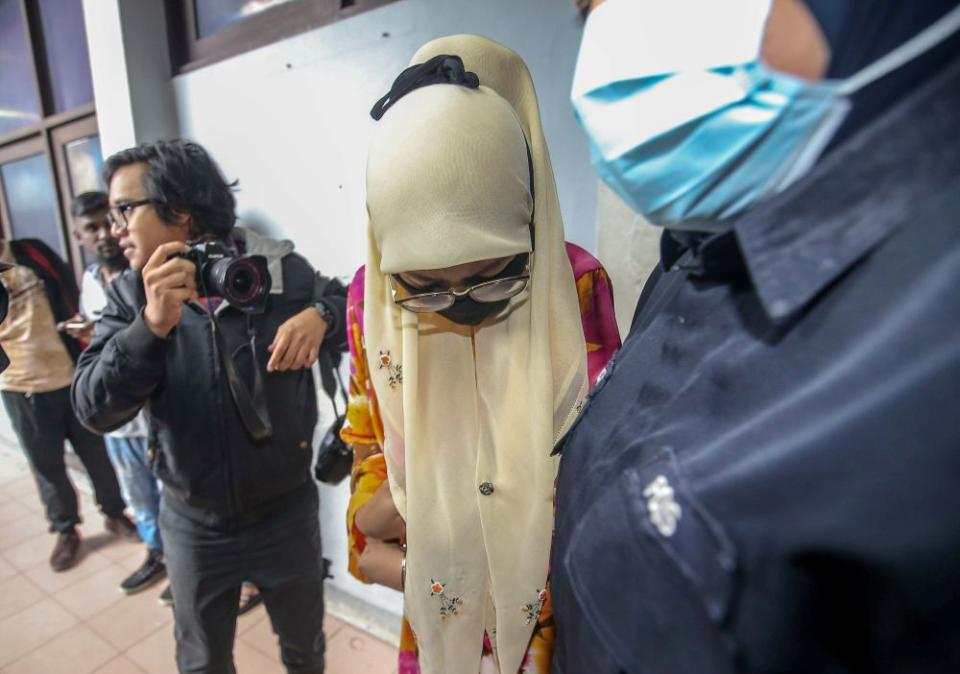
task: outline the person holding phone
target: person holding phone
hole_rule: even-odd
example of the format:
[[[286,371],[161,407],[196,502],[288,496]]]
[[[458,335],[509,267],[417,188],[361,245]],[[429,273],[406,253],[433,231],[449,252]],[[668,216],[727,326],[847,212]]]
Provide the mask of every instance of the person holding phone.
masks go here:
[[[50,566],[59,573],[73,566],[80,559],[80,536],[76,528],[81,522],[77,494],[68,477],[64,460],[64,442],[68,439],[92,481],[96,501],[105,518],[105,528],[111,533],[128,538],[137,538],[136,527],[124,514],[125,505],[117,479],[101,438],[84,428],[71,410],[69,392],[76,360],[82,349],[81,342],[66,330],[58,330],[58,326],[77,314],[78,291],[72,270],[46,243],[36,239],[0,241],[0,261],[14,266],[0,274],[9,298],[9,315],[0,327],[0,346],[9,354],[10,366],[0,376],[0,395],[36,481],[50,529],[57,537],[50,559]]]

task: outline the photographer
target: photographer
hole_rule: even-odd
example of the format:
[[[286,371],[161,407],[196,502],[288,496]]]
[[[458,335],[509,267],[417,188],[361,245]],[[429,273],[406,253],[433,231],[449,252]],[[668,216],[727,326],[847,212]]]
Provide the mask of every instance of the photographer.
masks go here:
[[[343,349],[343,299],[317,296],[316,289],[328,285],[286,241],[270,241],[235,226],[235,199],[217,166],[201,146],[181,140],[139,146],[113,155],[105,164],[112,225],[132,269],[107,288],[108,301],[91,344],[80,360],[72,392],[77,416],[89,427],[103,433],[123,425],[145,406],[150,428],[149,461],[163,484],[160,525],[173,592],[178,666],[181,672],[233,672],[232,649],[241,581],[250,580],[261,589],[288,672],[323,672],[324,639],[322,629],[323,602],[317,491],[308,473],[317,408],[311,367],[321,348]],[[232,272],[209,274],[218,250],[238,259],[215,262],[216,269],[237,262],[246,265],[236,287],[228,287]],[[230,296],[268,288],[270,292],[249,306],[237,306]]]

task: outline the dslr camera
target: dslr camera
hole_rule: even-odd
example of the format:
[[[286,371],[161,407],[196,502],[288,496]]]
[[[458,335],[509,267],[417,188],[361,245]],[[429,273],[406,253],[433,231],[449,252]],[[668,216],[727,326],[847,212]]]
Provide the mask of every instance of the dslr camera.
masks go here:
[[[191,245],[190,252],[178,254],[174,256],[189,260],[196,265],[196,286],[201,297],[221,297],[237,308],[250,311],[263,306],[271,288],[271,281],[265,256],[251,255],[240,256],[232,254],[223,244],[216,242],[201,242]]]

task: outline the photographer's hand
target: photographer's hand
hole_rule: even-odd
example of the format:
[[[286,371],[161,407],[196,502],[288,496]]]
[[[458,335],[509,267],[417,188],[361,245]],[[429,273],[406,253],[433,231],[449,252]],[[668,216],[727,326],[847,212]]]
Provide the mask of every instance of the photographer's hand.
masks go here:
[[[284,322],[278,329],[272,344],[267,349],[272,354],[267,365],[267,372],[281,371],[311,367],[318,357],[320,347],[328,327],[327,323],[315,307],[311,306]]]
[[[195,278],[196,268],[192,262],[181,258],[169,259],[173,254],[189,252],[189,246],[179,242],[171,242],[160,245],[154,252],[142,270],[142,274],[147,302],[143,317],[148,328],[158,337],[166,337],[180,320],[183,302],[191,300],[198,301]]]

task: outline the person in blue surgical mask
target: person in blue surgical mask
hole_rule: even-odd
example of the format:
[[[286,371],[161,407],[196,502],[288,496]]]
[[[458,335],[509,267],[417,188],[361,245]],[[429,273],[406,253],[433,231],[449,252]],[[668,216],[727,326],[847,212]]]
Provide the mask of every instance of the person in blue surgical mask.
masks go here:
[[[641,292],[630,334],[556,452],[561,453],[551,570],[558,637],[554,673],[960,672],[960,338],[960,10],[957,0],[670,0],[593,0],[571,90],[600,177],[636,211],[663,229],[660,263]]]

